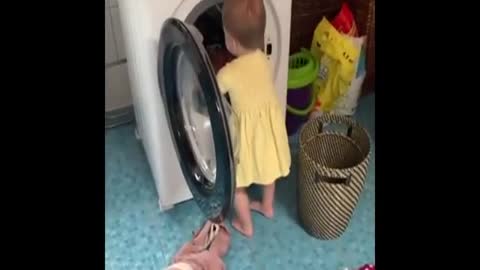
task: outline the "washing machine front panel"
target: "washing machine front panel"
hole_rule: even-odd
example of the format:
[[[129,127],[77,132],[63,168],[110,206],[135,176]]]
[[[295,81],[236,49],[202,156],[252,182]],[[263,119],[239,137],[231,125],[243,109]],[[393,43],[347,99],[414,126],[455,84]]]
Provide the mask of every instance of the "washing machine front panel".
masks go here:
[[[265,46],[264,51],[270,61],[272,68],[273,74],[275,79],[278,80],[280,58],[281,58],[282,44],[280,38],[281,31],[280,30],[280,26],[279,17],[271,1],[267,0],[265,3],[266,18],[265,39]]]
[[[199,206],[209,219],[218,220],[224,218],[231,206],[235,187],[235,181],[234,160],[227,116],[219,89],[216,83],[215,75],[209,61],[208,56],[200,41],[196,40],[187,26],[180,20],[171,17],[163,25],[160,36],[158,55],[158,79],[168,124],[171,132],[178,158],[183,174],[193,196]]]

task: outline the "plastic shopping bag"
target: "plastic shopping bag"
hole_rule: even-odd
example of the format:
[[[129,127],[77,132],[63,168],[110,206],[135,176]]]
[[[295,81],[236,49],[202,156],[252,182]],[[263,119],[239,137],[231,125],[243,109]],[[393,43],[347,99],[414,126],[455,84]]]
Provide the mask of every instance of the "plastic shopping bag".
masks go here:
[[[352,81],[355,77],[356,69],[360,53],[360,49],[356,47],[350,38],[338,32],[328,20],[324,17],[315,30],[312,42],[311,49],[312,54],[316,57],[320,64],[318,76],[314,84],[314,89],[318,94],[318,101],[322,112],[330,112],[338,98],[345,95]]]
[[[366,72],[357,77],[353,80],[349,89],[345,94],[345,95],[340,97],[337,101],[332,112],[332,113],[340,115],[345,115],[352,116],[355,112],[356,108],[358,104],[357,102],[360,96],[361,92],[362,85],[366,75]]]
[[[354,37],[358,36],[358,33],[355,20],[352,12],[348,4],[347,3],[343,3],[341,8],[339,12],[335,17],[332,22],[332,25],[341,33]]]
[[[364,45],[365,41],[365,37],[353,38],[355,37],[349,37],[357,48],[361,51],[361,55],[356,63],[356,68],[355,77],[352,81],[347,91],[336,100],[334,106],[333,104],[332,113],[343,115],[353,115],[357,106],[357,102],[360,96],[362,88],[363,82],[366,76],[365,64],[365,53],[366,53]]]

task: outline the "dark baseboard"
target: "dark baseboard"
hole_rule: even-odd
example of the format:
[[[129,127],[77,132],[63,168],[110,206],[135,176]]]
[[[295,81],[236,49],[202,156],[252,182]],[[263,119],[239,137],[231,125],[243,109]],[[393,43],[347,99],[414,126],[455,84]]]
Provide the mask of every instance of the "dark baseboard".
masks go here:
[[[117,109],[110,111],[106,111],[105,114],[105,128],[112,128],[121,125],[129,123],[133,121],[134,121],[134,113],[133,106],[129,106],[123,108]]]

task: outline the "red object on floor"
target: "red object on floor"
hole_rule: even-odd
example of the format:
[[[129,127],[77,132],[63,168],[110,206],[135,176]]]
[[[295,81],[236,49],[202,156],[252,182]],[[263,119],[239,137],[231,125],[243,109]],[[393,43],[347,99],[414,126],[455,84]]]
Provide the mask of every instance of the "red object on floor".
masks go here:
[[[367,264],[359,268],[359,270],[375,270],[375,266],[371,264]]]

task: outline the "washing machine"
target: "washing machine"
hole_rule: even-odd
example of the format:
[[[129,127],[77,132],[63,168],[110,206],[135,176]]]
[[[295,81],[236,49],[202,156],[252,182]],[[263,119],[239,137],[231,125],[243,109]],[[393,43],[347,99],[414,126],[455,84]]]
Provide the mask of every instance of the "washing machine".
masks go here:
[[[136,135],[143,145],[156,186],[161,210],[169,209],[176,204],[194,197],[205,212],[212,213],[212,208],[227,209],[230,193],[234,188],[234,161],[231,155],[232,139],[229,133],[228,116],[228,105],[219,93],[215,78],[215,70],[212,66],[204,40],[210,28],[204,29],[200,38],[194,26],[204,13],[212,14],[221,11],[222,0],[118,0],[122,28],[137,128]],[[286,102],[291,11],[292,0],[264,0],[267,18],[264,50],[271,62],[277,90],[284,112],[286,112]]]

